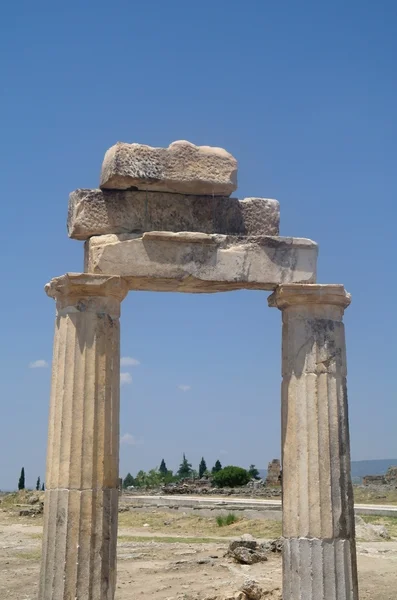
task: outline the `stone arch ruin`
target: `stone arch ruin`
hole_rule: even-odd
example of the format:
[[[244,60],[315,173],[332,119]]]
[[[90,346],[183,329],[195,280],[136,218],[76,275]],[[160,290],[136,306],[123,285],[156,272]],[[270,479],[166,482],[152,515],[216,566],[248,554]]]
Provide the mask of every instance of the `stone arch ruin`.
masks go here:
[[[201,293],[246,289],[270,290],[269,305],[282,311],[282,458],[283,480],[283,600],[358,600],[353,501],[351,480],[346,381],[346,362],[343,314],[351,299],[342,285],[316,284],[317,245],[309,239],[279,237],[279,203],[275,200],[256,198],[236,199],[229,196],[237,187],[237,161],[223,149],[195,146],[187,142],[176,142],[165,148],[118,143],[107,151],[102,167],[100,189],[78,189],[69,196],[68,233],[71,238],[85,241],[84,273],[70,273],[54,279],[45,287],[47,294],[56,300],[57,311],[55,328],[47,460],[43,546],[39,600],[113,600],[115,592],[118,501],[120,332],[119,327],[120,304],[130,290],[175,291]]]

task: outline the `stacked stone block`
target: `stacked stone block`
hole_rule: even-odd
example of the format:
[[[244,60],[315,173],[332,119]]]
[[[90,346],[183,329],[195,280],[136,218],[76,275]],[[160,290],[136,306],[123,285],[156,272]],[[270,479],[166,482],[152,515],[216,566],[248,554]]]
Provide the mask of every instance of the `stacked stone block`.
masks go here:
[[[281,485],[281,465],[279,459],[274,459],[268,463],[267,475],[266,480],[266,486],[271,487],[276,487]]]

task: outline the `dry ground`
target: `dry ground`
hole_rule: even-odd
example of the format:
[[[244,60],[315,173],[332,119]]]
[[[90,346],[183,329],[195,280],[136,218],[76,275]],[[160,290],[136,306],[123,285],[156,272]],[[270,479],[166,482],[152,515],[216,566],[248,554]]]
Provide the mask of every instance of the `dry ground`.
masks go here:
[[[237,565],[224,557],[229,538],[249,532],[259,538],[273,538],[279,535],[280,524],[273,521],[257,520],[242,520],[230,526],[219,527],[213,518],[206,518],[190,515],[162,513],[152,510],[145,512],[126,512],[119,515],[120,519],[118,553],[118,577],[116,600],[135,600],[139,598],[159,600],[200,600],[216,592],[237,591],[247,576],[258,580],[264,589],[273,591],[268,600],[281,599],[281,560],[279,556],[271,555],[268,562],[250,566]],[[2,503],[0,513],[0,598],[10,600],[37,600],[37,587],[41,546],[42,517],[17,517],[10,506]],[[397,541],[358,543],[358,556],[361,600],[397,600]],[[397,519],[376,519],[372,517],[370,522],[385,523],[391,534],[397,536]]]
[[[397,505],[397,488],[392,489],[388,488],[384,489],[380,486],[374,487],[354,486],[354,500],[356,504],[384,504]]]

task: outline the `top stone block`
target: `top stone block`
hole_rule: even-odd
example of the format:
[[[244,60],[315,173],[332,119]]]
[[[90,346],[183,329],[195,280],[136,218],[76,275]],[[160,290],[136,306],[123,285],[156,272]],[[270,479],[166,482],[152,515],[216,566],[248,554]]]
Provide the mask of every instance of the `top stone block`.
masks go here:
[[[100,188],[105,189],[130,189],[180,193],[184,194],[203,195],[228,196],[237,189],[237,161],[231,154],[221,148],[205,146],[198,146],[186,141],[177,141],[170,144],[168,148],[156,148],[139,144],[128,144],[119,142],[108,150],[105,155],[101,171]]]

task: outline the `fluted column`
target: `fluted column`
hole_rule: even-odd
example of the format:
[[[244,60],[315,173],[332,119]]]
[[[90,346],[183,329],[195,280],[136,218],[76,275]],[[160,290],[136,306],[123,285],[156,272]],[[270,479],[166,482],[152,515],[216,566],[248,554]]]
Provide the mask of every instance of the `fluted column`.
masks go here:
[[[344,310],[350,303],[350,298],[342,285],[291,284],[279,286],[269,299],[269,304],[280,309],[283,315],[282,368],[282,445],[283,501],[283,600],[358,600],[353,499],[350,471],[350,452],[347,401],[345,335],[342,321]]]
[[[57,305],[53,360],[47,460],[43,545],[39,600],[113,600],[116,580],[116,554],[118,507],[119,415],[120,338],[119,325],[120,303],[127,293],[127,286],[120,277],[84,274],[67,274],[51,281],[46,287],[47,294],[56,299]]]

